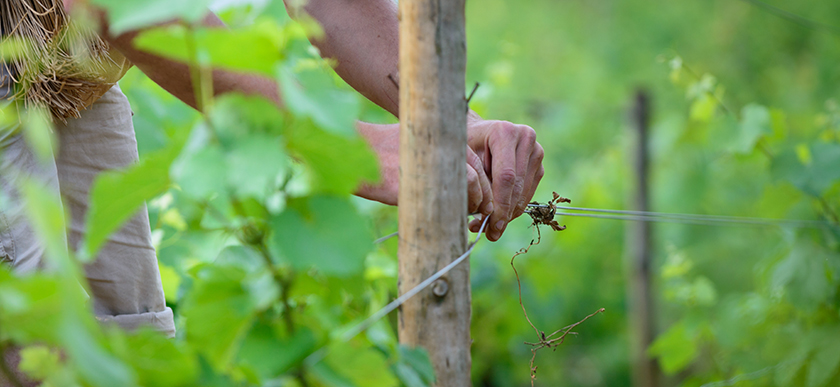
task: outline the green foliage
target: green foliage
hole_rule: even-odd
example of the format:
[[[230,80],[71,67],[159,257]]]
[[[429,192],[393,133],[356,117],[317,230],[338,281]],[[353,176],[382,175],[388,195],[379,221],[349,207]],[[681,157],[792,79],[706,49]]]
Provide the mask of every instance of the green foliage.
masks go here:
[[[698,353],[697,344],[694,335],[691,334],[685,324],[678,324],[673,326],[664,333],[659,336],[649,349],[650,355],[658,357],[663,371],[668,374],[672,374],[683,369],[693,361]]]
[[[374,236],[366,226],[366,220],[359,215],[348,200],[328,196],[315,196],[302,199],[296,199],[288,202],[286,210],[270,220],[271,233],[269,245],[295,270],[306,271],[314,267],[326,275],[342,277],[361,274],[366,256],[372,249]]]
[[[92,3],[103,8],[108,16],[109,29],[111,33],[118,35],[130,30],[151,26],[158,23],[180,18],[192,22],[198,21],[206,15],[207,6],[212,2],[208,0],[187,0],[174,2],[166,0],[139,1],[135,0],[128,1],[124,0],[92,0]]]
[[[201,60],[201,65],[219,67],[234,70],[258,73],[272,77],[275,72],[275,64],[283,58],[288,32],[280,29],[276,24],[265,19],[260,22],[243,29],[230,30],[201,28],[192,30],[180,25],[175,25],[165,28],[152,29],[142,33],[135,41],[137,47],[155,54],[186,62],[190,62],[191,44],[199,48],[196,54]]]
[[[347,330],[392,299],[396,293],[396,242],[372,246],[373,238],[396,230],[396,210],[348,198],[358,185],[378,179],[377,157],[353,129],[357,117],[392,123],[387,113],[362,100],[329,69],[306,39],[318,30],[308,22],[290,23],[280,1],[253,1],[223,12],[229,29],[207,29],[188,24],[202,18],[207,1],[151,1],[93,0],[107,8],[112,33],[184,16],[189,23],[146,30],[136,41],[141,48],[204,68],[216,66],[263,76],[282,90],[284,108],[254,96],[227,95],[208,101],[200,116],[134,69],[120,82],[133,106],[141,163],[102,175],[94,185],[84,249],[75,255],[65,249],[63,211],[57,200],[29,181],[22,192],[37,232],[47,240],[52,270],[22,278],[0,268],[0,346],[23,346],[23,370],[48,386],[432,386],[435,376],[425,351],[398,345],[394,315],[347,343],[339,339]],[[655,224],[653,252],[656,339],[647,351],[677,385],[831,386],[840,384],[840,163],[839,46],[834,35],[803,28],[744,2],[652,2],[648,1],[564,2],[541,0],[522,6],[500,0],[468,2],[469,79],[483,82],[470,105],[482,116],[533,125],[547,154],[538,200],[555,190],[585,208],[625,208],[630,189],[626,113],[634,89],[643,85],[653,97],[651,140],[651,202],[655,211],[826,221],[830,226],[812,230]],[[612,386],[631,385],[625,272],[622,263],[627,223],[581,218],[560,218],[567,231],[542,234],[542,243],[520,258],[523,299],[536,326],[564,326],[602,306],[611,312],[580,326],[556,352],[540,353],[537,385]],[[175,310],[179,336],[171,340],[149,331],[127,333],[98,325],[90,315],[79,260],[90,259],[111,233],[147,200],[168,305]],[[480,245],[471,259],[473,294],[473,382],[482,386],[527,386],[533,332],[521,314],[509,258],[535,236],[527,219],[512,222],[501,242]],[[811,0],[776,6],[829,24],[840,15],[840,3]],[[38,116],[27,114],[28,139],[45,158],[54,150],[54,135]],[[4,108],[2,122],[15,123],[18,113]]]
[[[287,146],[290,152],[301,159],[305,164],[310,174],[310,186],[313,191],[317,192],[343,195],[352,192],[361,182],[374,183],[378,182],[378,162],[367,144],[360,139],[356,138],[349,139],[320,129],[311,125],[308,121],[304,121],[287,131],[288,141]]]
[[[64,213],[57,199],[30,181],[22,189],[28,212],[37,232],[45,239],[54,272],[21,277],[0,269],[0,348],[10,344],[24,347],[22,369],[33,378],[54,386],[232,386],[236,385],[397,386],[402,379],[412,386],[426,386],[432,377],[425,353],[401,349],[392,335],[380,334],[375,344],[365,339],[345,343],[335,338],[366,311],[367,302],[384,303],[395,285],[390,254],[374,250],[371,220],[348,196],[362,183],[378,180],[377,158],[355,132],[355,121],[363,111],[358,98],[311,49],[305,38],[317,28],[272,15],[272,7],[255,21],[239,28],[210,30],[179,25],[148,29],[137,40],[139,47],[176,60],[197,62],[194,68],[214,66],[287,80],[288,107],[281,109],[265,99],[231,94],[207,102],[204,117],[199,117],[133,70],[122,83],[137,114],[135,121],[142,161],[123,170],[104,172],[94,183],[83,245],[77,257],[66,249]],[[147,200],[167,299],[175,311],[179,336],[173,341],[151,331],[126,332],[97,324],[90,312],[79,261],[91,260],[107,238]],[[113,32],[179,16],[196,21],[199,1],[173,5],[96,1],[108,7]],[[54,141],[45,120],[24,122],[30,140],[44,157],[51,157]],[[364,280],[368,266],[379,274]]]

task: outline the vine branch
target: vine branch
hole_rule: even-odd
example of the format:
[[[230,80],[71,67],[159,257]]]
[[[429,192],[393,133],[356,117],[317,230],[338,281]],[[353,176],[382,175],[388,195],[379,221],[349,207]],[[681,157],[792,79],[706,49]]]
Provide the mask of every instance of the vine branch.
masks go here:
[[[515,274],[518,288],[519,302],[526,320],[537,334],[537,342],[523,342],[531,347],[532,356],[529,363],[531,382],[531,386],[533,387],[536,379],[536,372],[538,367],[534,365],[536,358],[537,351],[544,348],[555,348],[564,343],[566,336],[578,334],[571,330],[597,314],[604,312],[606,308],[601,308],[575,323],[559,329],[547,336],[544,331],[539,330],[531,320],[523,303],[521,280],[514,263],[515,259],[520,255],[527,253],[531,247],[540,243],[541,239],[540,225],[547,225],[556,231],[566,230],[566,226],[562,226],[554,219],[557,208],[556,203],[571,203],[571,200],[560,196],[553,191],[553,198],[544,205],[537,202],[531,202],[534,206],[525,212],[534,220],[532,225],[537,231],[537,239],[532,239],[528,246],[517,251],[511,258],[511,266]]]

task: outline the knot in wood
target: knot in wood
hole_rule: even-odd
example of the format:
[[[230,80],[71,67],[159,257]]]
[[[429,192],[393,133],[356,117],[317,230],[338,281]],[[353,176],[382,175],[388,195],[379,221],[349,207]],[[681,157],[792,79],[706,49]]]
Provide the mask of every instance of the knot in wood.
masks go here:
[[[443,297],[448,293],[449,287],[448,282],[445,278],[440,278],[433,283],[432,288],[432,292],[435,296],[439,297]]]

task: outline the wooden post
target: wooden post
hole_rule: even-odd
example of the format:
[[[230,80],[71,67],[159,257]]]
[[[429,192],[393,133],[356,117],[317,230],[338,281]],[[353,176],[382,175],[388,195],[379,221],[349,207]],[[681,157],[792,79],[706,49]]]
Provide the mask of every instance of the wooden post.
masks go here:
[[[651,288],[651,223],[639,221],[627,224],[626,239],[627,245],[629,274],[627,288],[629,323],[631,334],[631,358],[633,371],[634,387],[655,387],[659,386],[660,372],[656,361],[647,355],[647,349],[654,339],[654,312]],[[632,164],[634,172],[634,190],[631,196],[632,208],[637,211],[649,211],[649,169],[648,132],[650,120],[650,99],[647,93],[641,90],[636,93],[631,116],[633,129]]]
[[[403,294],[465,252],[467,245],[466,119],[465,82],[466,52],[465,25],[465,0],[400,0],[400,117],[401,127],[400,150],[399,233],[399,292]],[[399,317],[399,338],[402,344],[426,348],[437,375],[436,386],[455,387],[470,386],[471,348],[470,329],[471,305],[469,266],[468,261],[459,265],[430,287],[401,306]]]

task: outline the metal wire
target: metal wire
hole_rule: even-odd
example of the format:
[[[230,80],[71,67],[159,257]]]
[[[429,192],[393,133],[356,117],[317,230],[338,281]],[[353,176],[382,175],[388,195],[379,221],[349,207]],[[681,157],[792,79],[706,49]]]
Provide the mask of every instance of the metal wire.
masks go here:
[[[347,342],[362,332],[368,329],[375,323],[400,306],[433,283],[467,258],[474,248],[484,231],[489,218],[487,216],[483,221],[480,229],[476,237],[468,247],[467,251],[452,262],[413,288],[373,314],[363,321],[341,335],[341,341]],[[310,367],[319,362],[329,354],[329,347],[325,346],[315,351],[305,358],[303,362]],[[377,239],[373,243],[378,244],[398,235],[398,231]]]
[[[840,29],[836,26],[811,20],[802,16],[793,13],[774,6],[760,0],[742,0],[776,16],[804,27],[815,30],[824,31],[835,35],[840,36]]]
[[[429,286],[435,281],[447,273],[456,266],[465,260],[469,256],[483,233],[489,217],[486,217],[482,223],[482,225],[475,239],[469,246],[466,252],[454,260],[449,264],[381,309],[342,335],[342,341],[348,341],[400,306],[408,300]],[[379,239],[387,239],[396,235],[396,233]]]
[[[701,225],[727,225],[777,226],[801,228],[820,228],[827,227],[831,224],[825,221],[799,220],[728,216],[673,213],[621,210],[601,209],[561,206],[556,206],[557,209],[567,211],[555,213],[555,216],[571,216],[630,221],[661,222]],[[532,208],[544,208],[548,205],[528,204]],[[567,212],[576,211],[585,213]]]

